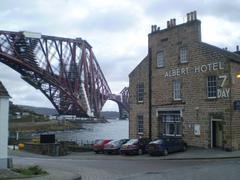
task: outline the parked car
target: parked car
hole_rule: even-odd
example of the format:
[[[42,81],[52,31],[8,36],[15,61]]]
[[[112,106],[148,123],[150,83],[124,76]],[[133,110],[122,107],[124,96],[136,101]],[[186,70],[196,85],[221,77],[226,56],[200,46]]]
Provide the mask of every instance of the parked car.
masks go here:
[[[174,137],[163,137],[161,138],[150,142],[147,148],[149,154],[152,155],[165,155],[165,156],[169,154],[169,153],[181,151],[185,151],[187,149],[187,145],[183,140],[182,138]]]
[[[140,138],[142,139],[131,139],[126,143],[122,145],[120,150],[121,154],[134,154],[139,155],[143,154],[147,152],[146,149],[147,146],[150,141],[151,140],[144,138]]]
[[[96,154],[102,152],[103,154],[104,150],[104,145],[110,142],[112,140],[108,139],[100,139],[96,140],[93,146],[93,149]]]
[[[120,149],[122,145],[126,143],[129,139],[119,139],[121,140],[117,140],[111,141],[108,143],[104,145],[104,153],[109,154],[113,154],[111,153],[118,154],[120,153]]]

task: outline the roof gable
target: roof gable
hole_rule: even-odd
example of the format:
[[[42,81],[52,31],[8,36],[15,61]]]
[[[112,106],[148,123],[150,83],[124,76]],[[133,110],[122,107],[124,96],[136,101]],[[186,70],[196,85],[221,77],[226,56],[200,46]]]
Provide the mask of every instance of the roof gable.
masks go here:
[[[10,97],[6,89],[0,80],[0,97]]]
[[[146,61],[148,61],[148,56],[147,56],[131,71],[133,72],[130,72],[129,77],[133,74],[134,74],[135,71]]]

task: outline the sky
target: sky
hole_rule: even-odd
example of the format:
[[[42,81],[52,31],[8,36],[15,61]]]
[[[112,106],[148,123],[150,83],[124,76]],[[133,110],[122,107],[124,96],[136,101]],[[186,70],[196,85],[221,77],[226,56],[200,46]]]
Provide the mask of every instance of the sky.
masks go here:
[[[177,24],[181,24],[186,22],[186,14],[192,11],[196,10],[198,19],[202,21],[202,41],[223,48],[227,47],[231,51],[235,51],[236,45],[240,45],[240,0],[233,0],[229,1],[223,0],[124,0],[23,0],[0,0],[0,30],[19,31],[26,31],[39,32],[44,35],[59,36],[73,38],[81,37],[89,42],[93,46],[93,51],[113,93],[118,93],[126,86],[128,86],[128,75],[141,61],[147,54],[147,49],[148,35],[151,29],[151,25],[155,24],[164,29],[166,28],[166,23],[169,19],[176,18]],[[8,90],[14,104],[19,104],[36,106],[41,107],[53,107],[46,97],[40,91],[35,89],[20,78],[20,75],[8,67],[0,63],[0,79]],[[102,110],[118,110],[115,102],[108,101]]]

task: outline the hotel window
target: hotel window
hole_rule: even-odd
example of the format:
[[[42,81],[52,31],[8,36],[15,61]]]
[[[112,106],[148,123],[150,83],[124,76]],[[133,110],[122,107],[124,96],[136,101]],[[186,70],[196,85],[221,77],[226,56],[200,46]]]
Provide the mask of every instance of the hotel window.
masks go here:
[[[163,134],[169,136],[181,136],[182,134],[182,126],[180,112],[178,111],[174,111],[172,112],[168,112],[161,114],[162,118],[163,128]]]
[[[176,100],[181,100],[181,81],[179,80],[174,80],[173,83],[173,99]]]
[[[142,115],[138,115],[137,118],[137,132],[139,133],[143,133],[144,131],[143,118],[143,116]]]
[[[217,96],[217,87],[216,76],[208,76],[207,89],[208,98],[216,98]]]
[[[164,67],[165,62],[164,53],[165,52],[161,51],[157,54],[157,67]]]
[[[143,102],[144,100],[144,83],[138,83],[137,86],[137,102]]]
[[[187,63],[188,61],[188,51],[187,47],[181,47],[180,50],[180,63]]]

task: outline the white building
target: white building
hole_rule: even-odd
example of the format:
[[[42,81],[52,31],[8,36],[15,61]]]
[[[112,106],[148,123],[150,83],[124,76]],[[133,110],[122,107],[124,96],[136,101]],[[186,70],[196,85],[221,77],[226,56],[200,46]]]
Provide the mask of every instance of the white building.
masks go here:
[[[10,97],[7,91],[1,82],[0,80],[0,169],[4,169],[7,168],[8,160],[8,125],[9,107],[9,99]]]

